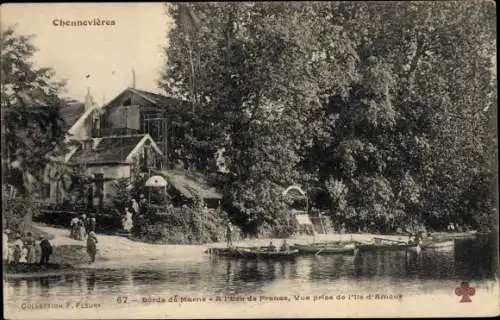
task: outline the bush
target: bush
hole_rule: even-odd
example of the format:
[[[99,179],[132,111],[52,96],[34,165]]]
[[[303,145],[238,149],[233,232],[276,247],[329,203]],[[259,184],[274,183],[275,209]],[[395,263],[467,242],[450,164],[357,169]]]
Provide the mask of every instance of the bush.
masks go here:
[[[202,202],[197,200],[191,205],[178,208],[171,206],[158,206],[152,205],[148,207],[148,211],[144,216],[143,222],[136,218],[133,224],[142,223],[142,226],[136,225],[134,229],[134,235],[138,240],[156,243],[202,243],[224,241],[228,217],[227,213],[221,210],[207,209]],[[234,230],[233,235],[234,240],[240,237],[241,232],[238,230]]]
[[[33,213],[39,211],[40,206],[38,203],[30,201],[27,199],[9,199],[4,201],[3,212],[2,216],[4,229],[8,229],[15,233],[23,233],[31,227]]]

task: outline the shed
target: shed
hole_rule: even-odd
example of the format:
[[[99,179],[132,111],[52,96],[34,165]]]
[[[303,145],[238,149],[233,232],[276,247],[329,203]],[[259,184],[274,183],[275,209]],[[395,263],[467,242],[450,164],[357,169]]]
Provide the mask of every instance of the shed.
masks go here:
[[[154,171],[154,173],[165,177],[170,187],[176,191],[180,196],[188,200],[193,200],[197,197],[204,200],[210,207],[216,207],[218,203],[224,197],[213,187],[208,185],[206,181],[204,181],[203,177],[188,173],[187,171],[179,169],[173,170],[164,170]]]

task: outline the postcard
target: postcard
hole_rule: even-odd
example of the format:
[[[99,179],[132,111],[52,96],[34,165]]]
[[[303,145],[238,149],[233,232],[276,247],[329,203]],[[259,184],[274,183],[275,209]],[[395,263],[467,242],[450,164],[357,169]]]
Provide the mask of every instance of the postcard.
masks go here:
[[[442,317],[499,316],[498,178],[496,9],[493,1],[427,2],[357,2],[30,3],[1,5],[1,52],[3,307],[6,319],[80,319]]]

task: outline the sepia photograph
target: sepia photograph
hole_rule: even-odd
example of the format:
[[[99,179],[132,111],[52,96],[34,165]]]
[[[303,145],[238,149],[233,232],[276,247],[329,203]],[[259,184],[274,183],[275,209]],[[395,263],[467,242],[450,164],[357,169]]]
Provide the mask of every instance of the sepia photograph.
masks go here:
[[[456,1],[188,2],[96,3],[5,3],[0,6],[3,307],[5,319],[128,319],[445,317],[496,316],[500,315],[499,256],[496,2],[487,0]]]

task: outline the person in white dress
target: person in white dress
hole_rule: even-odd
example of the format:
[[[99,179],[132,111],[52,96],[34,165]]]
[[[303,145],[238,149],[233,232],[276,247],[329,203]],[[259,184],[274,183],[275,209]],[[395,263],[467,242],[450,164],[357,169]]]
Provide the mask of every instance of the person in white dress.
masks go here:
[[[71,238],[76,240],[78,237],[79,228],[78,224],[79,220],[78,217],[74,217],[71,221],[70,223],[71,233],[70,231],[70,236]]]
[[[28,250],[25,246],[24,248],[22,248],[19,262],[22,263],[26,263],[29,261],[27,260],[28,254]]]
[[[125,214],[122,220],[122,225],[125,232],[130,232],[133,226],[132,213],[129,208],[126,208],[125,210]]]
[[[19,263],[21,259],[24,245],[23,241],[21,240],[21,236],[17,234],[16,239],[13,244],[14,249],[13,250],[13,259],[14,263]]]
[[[134,213],[138,214],[140,209],[138,202],[134,199],[132,199],[132,208],[134,212]]]

